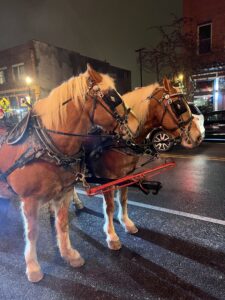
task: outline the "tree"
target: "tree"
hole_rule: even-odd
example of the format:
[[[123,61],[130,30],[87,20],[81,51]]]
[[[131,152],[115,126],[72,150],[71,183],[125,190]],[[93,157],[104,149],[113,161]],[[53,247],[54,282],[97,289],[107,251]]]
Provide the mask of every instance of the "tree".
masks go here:
[[[174,19],[172,23],[168,25],[157,26],[151,27],[149,29],[158,31],[161,37],[161,38],[158,44],[149,48],[148,49],[144,48],[141,53],[142,57],[143,70],[147,72],[155,72],[157,80],[159,81],[165,76],[171,78],[174,82],[179,81],[179,74],[184,74],[184,83],[188,90],[187,92],[190,93],[193,88],[189,83],[192,74],[196,74],[201,67],[201,64],[197,53],[197,49],[196,36],[191,32],[184,32],[184,25],[186,22],[188,26],[192,26],[192,20],[190,19],[179,18],[179,19],[174,16]]]

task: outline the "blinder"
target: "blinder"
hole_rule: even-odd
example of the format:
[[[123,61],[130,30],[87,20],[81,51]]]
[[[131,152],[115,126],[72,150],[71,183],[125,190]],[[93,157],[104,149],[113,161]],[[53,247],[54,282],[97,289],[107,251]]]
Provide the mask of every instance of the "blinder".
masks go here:
[[[189,111],[188,110],[187,104],[185,100],[182,96],[178,96],[180,97],[177,100],[173,101],[172,101],[170,105],[171,105],[172,110],[176,116],[177,117],[179,118],[181,115]]]
[[[167,95],[163,98],[168,99],[167,105],[168,104],[169,104],[171,108],[172,112],[173,112],[177,119],[177,120],[178,121],[174,120],[176,124],[177,122],[177,127],[175,127],[170,131],[173,131],[179,128],[183,130],[184,126],[188,124],[192,125],[191,124],[191,120],[193,119],[192,114],[184,96],[184,94],[180,93],[174,93],[176,94]],[[183,114],[187,114],[189,115],[187,119],[185,121],[183,118]],[[168,111],[169,115],[171,113],[166,109],[165,112]],[[176,97],[176,100],[172,100],[172,99]],[[172,114],[171,117],[173,118]]]
[[[139,127],[139,123],[136,117],[133,113],[130,108],[127,108],[120,95],[116,90],[112,89],[108,92],[108,93],[102,96],[102,99],[106,105],[107,105],[111,112],[111,113],[117,121],[121,131],[126,132],[126,133],[130,138],[131,139],[135,137]],[[132,126],[128,126],[129,121]]]
[[[111,89],[108,93],[103,96],[102,98],[109,108],[114,112],[117,106],[118,106],[123,103],[123,102],[119,94],[113,89]]]
[[[105,110],[109,112],[120,125],[122,124],[126,124],[128,119],[128,115],[130,111],[131,110],[127,109],[120,95],[114,89],[110,89],[107,93],[108,94],[103,94],[100,90],[98,86],[94,86],[93,90],[94,90],[96,94],[95,101],[98,100],[99,104],[103,106]],[[122,114],[121,112],[121,108],[119,107],[122,107]]]
[[[93,82],[91,80],[89,83],[89,93],[91,92],[95,99],[95,106],[93,111],[92,118],[93,119],[95,108],[96,110],[96,102],[97,100],[99,104],[103,106],[105,110],[109,112],[114,118],[119,126],[120,130],[124,132],[131,139],[133,139],[139,127],[139,123],[136,117],[130,109],[131,108],[127,108],[119,93],[118,94],[116,90],[112,89],[111,89],[105,94],[104,95],[98,86],[97,84],[93,86]],[[128,125],[129,121],[133,122],[132,123],[132,128]]]

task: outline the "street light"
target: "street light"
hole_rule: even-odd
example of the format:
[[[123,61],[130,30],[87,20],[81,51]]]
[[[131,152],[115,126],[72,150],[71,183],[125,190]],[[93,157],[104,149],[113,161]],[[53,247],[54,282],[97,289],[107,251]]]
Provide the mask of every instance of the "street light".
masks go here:
[[[32,78],[28,76],[25,78],[25,80],[27,85],[28,85],[29,87],[32,82]]]
[[[184,76],[184,74],[180,73],[178,76],[179,81],[183,82]]]
[[[178,84],[179,87],[183,92],[184,88],[184,74],[183,73],[179,73],[175,78],[174,76],[174,80],[176,84]]]

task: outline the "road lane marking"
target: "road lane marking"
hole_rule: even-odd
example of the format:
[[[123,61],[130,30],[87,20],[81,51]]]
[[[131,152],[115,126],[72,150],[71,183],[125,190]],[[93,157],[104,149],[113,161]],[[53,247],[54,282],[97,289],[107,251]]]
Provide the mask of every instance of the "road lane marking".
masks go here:
[[[175,215],[187,217],[193,219],[204,221],[217,224],[224,225],[225,225],[225,220],[216,219],[208,217],[198,215],[184,212],[170,209],[160,207],[142,203],[137,202],[128,200],[128,204],[135,206],[146,208],[157,211],[164,212]]]
[[[163,212],[171,214],[185,217],[189,218],[203,221],[207,222],[221,225],[225,225],[225,220],[223,220],[207,217],[189,213],[184,212],[170,209],[160,207],[147,204],[141,203],[134,201],[128,200],[128,204],[134,206],[145,208],[152,210]],[[78,189],[76,189],[76,191],[79,195],[80,194],[84,195],[88,197],[85,191]],[[103,196],[104,195],[97,195],[93,197],[101,198],[102,200]]]
[[[188,155],[172,154],[160,154],[160,158],[177,158],[192,159],[196,159],[194,158],[201,159],[199,158],[206,160],[218,161],[225,162],[225,157],[214,157],[198,155],[194,156]]]

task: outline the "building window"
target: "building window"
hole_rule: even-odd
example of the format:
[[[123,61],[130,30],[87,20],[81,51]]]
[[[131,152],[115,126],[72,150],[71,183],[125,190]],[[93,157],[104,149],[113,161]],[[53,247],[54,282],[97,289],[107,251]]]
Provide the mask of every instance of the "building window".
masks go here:
[[[206,23],[208,24],[199,25],[198,28],[198,53],[201,54],[208,53],[211,51],[212,29],[212,24],[210,23]]]
[[[21,63],[19,64],[13,65],[12,68],[13,80],[18,81],[24,80],[25,73],[24,64],[25,63]]]
[[[0,69],[0,84],[2,84],[6,83],[7,79],[7,68],[5,67],[1,68]]]

